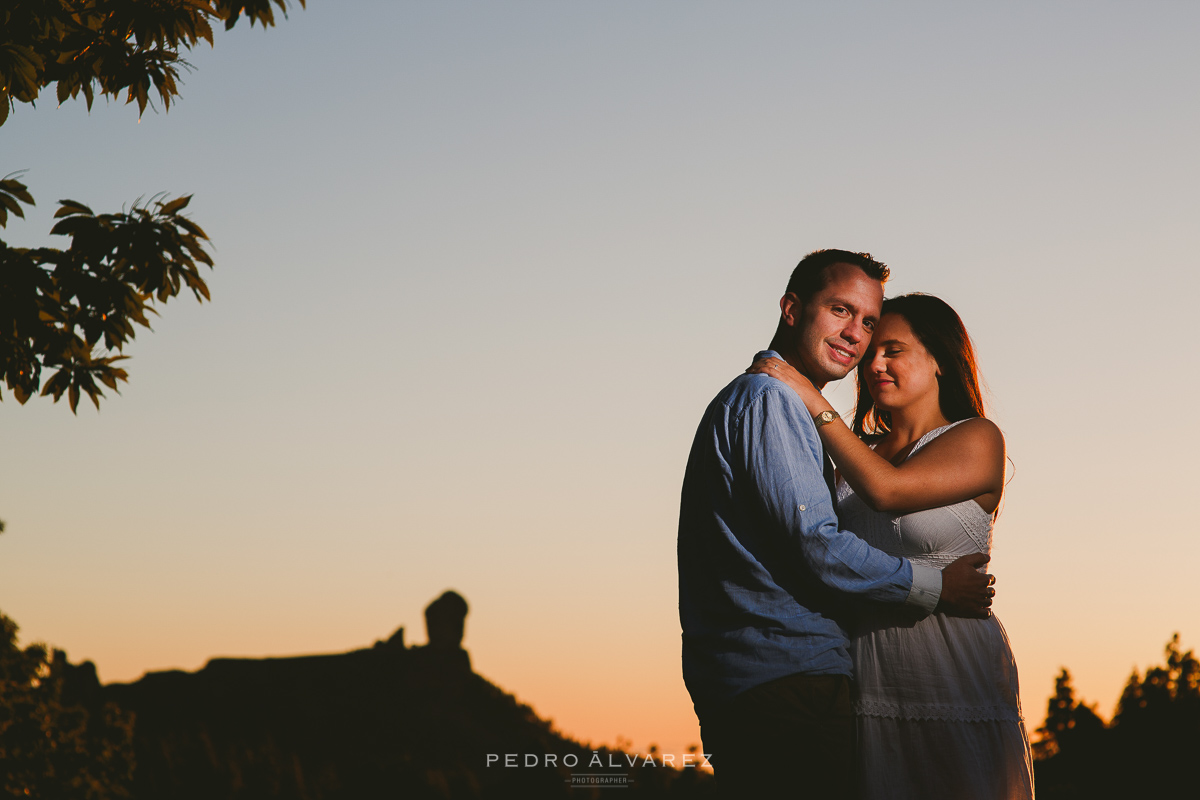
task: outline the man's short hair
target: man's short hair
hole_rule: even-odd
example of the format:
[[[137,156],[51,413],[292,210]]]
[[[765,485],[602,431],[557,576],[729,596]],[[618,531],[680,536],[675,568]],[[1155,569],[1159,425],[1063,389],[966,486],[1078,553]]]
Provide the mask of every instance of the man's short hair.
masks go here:
[[[828,268],[835,264],[844,263],[859,267],[865,274],[885,284],[891,272],[885,264],[874,259],[869,253],[848,251],[837,249],[823,249],[811,252],[802,259],[792,273],[785,291],[797,294],[802,309],[806,307],[813,296],[822,290],[828,283]]]

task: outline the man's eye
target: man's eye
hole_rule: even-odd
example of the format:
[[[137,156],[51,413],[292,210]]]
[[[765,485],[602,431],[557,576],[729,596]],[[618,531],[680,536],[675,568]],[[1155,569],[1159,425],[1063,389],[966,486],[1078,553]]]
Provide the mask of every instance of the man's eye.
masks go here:
[[[864,328],[868,330],[874,330],[875,326],[875,322],[869,321],[864,321]]]
[[[831,309],[835,312],[833,313],[842,314],[846,313],[845,307],[839,306],[835,306]]]

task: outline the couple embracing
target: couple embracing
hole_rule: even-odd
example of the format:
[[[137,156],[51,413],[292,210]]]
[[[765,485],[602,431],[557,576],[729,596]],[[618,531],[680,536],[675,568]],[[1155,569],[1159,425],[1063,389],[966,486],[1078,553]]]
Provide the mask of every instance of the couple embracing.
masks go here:
[[[995,591],[984,568],[1004,484],[1005,454],[1001,431],[985,417],[971,342],[957,314],[940,299],[920,293],[883,300],[888,268],[865,253],[825,249],[807,255],[794,270],[781,303],[781,317],[771,347],[709,404],[695,438],[684,477],[678,546],[683,671],[721,791],[725,797],[1001,800],[1033,797],[1031,758],[1019,704],[1016,668],[1004,629],[989,610]],[[858,398],[853,424],[846,426],[818,390],[857,368]]]

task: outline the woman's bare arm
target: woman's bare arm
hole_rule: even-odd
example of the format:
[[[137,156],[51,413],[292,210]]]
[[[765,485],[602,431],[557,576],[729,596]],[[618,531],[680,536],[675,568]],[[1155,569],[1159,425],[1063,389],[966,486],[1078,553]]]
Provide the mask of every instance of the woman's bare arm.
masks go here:
[[[969,420],[944,433],[897,467],[876,453],[856,436],[839,417],[818,429],[827,450],[847,483],[875,510],[905,513],[979,498],[984,509],[991,512],[998,503],[1003,486],[1005,455],[1003,436],[995,424],[985,419]],[[806,378],[784,362],[776,362],[769,367],[764,360],[755,364],[750,371],[772,375],[792,387],[814,417],[832,407]]]
[[[839,419],[818,429],[823,442],[847,483],[875,510],[904,513],[947,505],[978,498],[993,501],[980,503],[989,511],[994,509],[1002,489],[1005,459],[1003,437],[995,424],[983,418],[969,420],[942,434],[897,467],[870,449]]]

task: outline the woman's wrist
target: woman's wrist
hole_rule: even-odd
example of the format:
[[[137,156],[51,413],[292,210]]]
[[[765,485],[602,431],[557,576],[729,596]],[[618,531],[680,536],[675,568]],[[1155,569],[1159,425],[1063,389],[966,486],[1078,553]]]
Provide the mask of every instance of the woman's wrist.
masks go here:
[[[833,409],[827,409],[814,415],[814,422],[818,430],[819,430],[841,418]]]
[[[806,402],[806,405],[814,418],[815,418],[828,411],[836,412],[832,405],[818,392],[814,392],[815,397],[812,398],[812,402]]]

